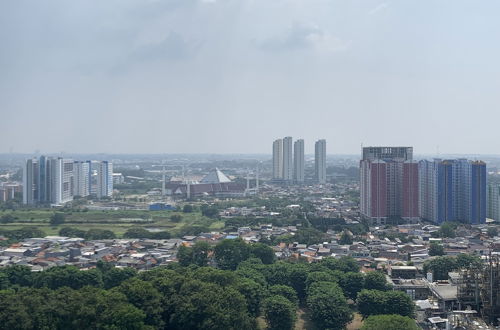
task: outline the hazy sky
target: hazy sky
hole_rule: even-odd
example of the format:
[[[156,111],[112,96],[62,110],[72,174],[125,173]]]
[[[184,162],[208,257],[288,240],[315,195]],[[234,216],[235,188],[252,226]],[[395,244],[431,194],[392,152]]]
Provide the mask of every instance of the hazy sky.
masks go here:
[[[273,139],[288,135],[306,140],[306,153],[313,152],[314,139],[327,138],[329,153],[359,153],[360,145],[412,145],[417,153],[434,153],[438,147],[441,153],[477,153],[500,154],[500,1],[457,1],[255,0],[90,0],[0,1],[0,152],[32,152],[37,149],[43,152],[188,153],[270,153]]]

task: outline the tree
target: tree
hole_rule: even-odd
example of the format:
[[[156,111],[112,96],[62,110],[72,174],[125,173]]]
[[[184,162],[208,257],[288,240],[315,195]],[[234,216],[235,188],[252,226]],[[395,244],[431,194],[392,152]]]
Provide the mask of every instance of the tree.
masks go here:
[[[249,258],[250,256],[250,249],[249,245],[239,238],[234,240],[226,239],[216,245],[214,252],[218,267],[222,269],[229,269],[233,270],[236,269],[239,263]]]
[[[9,231],[5,231],[3,234],[10,239],[17,240],[17,241],[22,240],[27,238],[40,237],[45,237],[46,235],[44,232],[36,227],[28,226],[27,226],[20,229],[11,230]]]
[[[311,318],[318,328],[325,329],[344,329],[348,323],[352,320],[353,316],[351,309],[349,307],[341,289],[335,282],[317,282],[312,284],[307,291],[307,305],[311,313]]]
[[[2,273],[6,275],[10,284],[12,285],[27,286],[31,286],[33,282],[33,273],[30,267],[25,266],[21,265],[15,265],[7,267],[0,269],[0,273]]]
[[[385,309],[384,314],[398,314],[402,316],[406,316],[412,318],[414,317],[415,309],[415,305],[411,298],[405,292],[399,291],[384,291],[385,297],[384,303],[385,305]]]
[[[317,282],[336,282],[336,283],[340,282],[341,278],[342,276],[343,278],[343,273],[338,274],[339,276],[335,276],[336,274],[332,271],[314,271],[312,272],[308,272],[307,277],[305,283],[306,289],[307,289],[313,284]]]
[[[445,255],[444,247],[440,244],[434,242],[430,244],[429,253],[430,256],[441,256]]]
[[[246,263],[254,260],[258,260],[262,266],[264,266],[263,265],[259,259],[254,258],[250,258],[239,265],[236,271],[236,274],[241,277],[248,278],[253,280],[259,284],[264,287],[267,287],[267,281],[263,273],[263,272],[258,269],[260,267],[257,265],[250,265]]]
[[[183,207],[183,213],[191,213],[195,210],[194,209],[193,205],[189,204],[185,204]]]
[[[321,262],[316,264],[317,266],[322,268],[327,269],[334,271],[349,272],[359,272],[360,267],[355,259],[348,256],[344,256],[338,259],[330,257],[323,258]]]
[[[388,289],[388,284],[385,275],[381,272],[375,271],[371,271],[373,272],[369,272],[365,275],[364,284],[364,288],[368,290],[377,290],[384,291]]]
[[[263,286],[253,280],[246,278],[238,278],[232,286],[240,293],[245,297],[250,315],[254,317],[259,317],[261,310],[261,304],[264,298],[265,294],[265,290]]]
[[[384,314],[385,306],[383,305],[384,299],[383,291],[375,290],[363,290],[358,293],[357,300],[357,304],[359,312],[364,318],[366,318],[371,315],[375,315]]]
[[[171,234],[169,232],[165,231],[160,231],[156,232],[152,232],[151,235],[152,235],[151,238],[154,239],[160,240],[169,239],[171,238]]]
[[[296,234],[293,238],[294,240],[299,242],[299,243],[308,245],[321,243],[324,242],[325,238],[325,234],[322,232],[314,228],[303,228],[298,230]]]
[[[113,267],[107,271],[103,272],[102,275],[104,286],[105,289],[109,289],[115,287],[119,285],[123,282],[137,275],[137,271],[132,268],[119,268]]]
[[[348,256],[344,256],[339,259],[338,258],[337,269],[343,272],[359,272],[360,267],[358,263],[354,258]]]
[[[149,231],[144,228],[140,227],[134,227],[127,229],[127,230],[123,235],[124,238],[152,238],[153,234],[153,233]]]
[[[205,232],[209,231],[209,229],[206,225],[198,224],[189,225],[185,224],[179,231],[178,236],[182,237],[184,236],[188,236],[197,235],[203,232]]]
[[[277,262],[262,269],[269,285],[277,285],[275,284],[287,285],[295,289],[300,300],[305,297],[306,281],[309,271],[309,265],[300,263]]]
[[[268,329],[273,330],[288,330],[293,329],[296,319],[296,315],[295,306],[288,300],[281,296],[275,295],[268,298],[264,301],[264,312],[265,318],[268,324]]]
[[[99,229],[91,229],[86,232],[84,239],[88,240],[92,240],[109,239],[114,239],[115,237],[115,233],[109,230]]]
[[[126,296],[117,290],[106,291],[87,287],[77,291],[76,301],[80,301],[82,304],[76,304],[71,313],[76,315],[71,327],[60,327],[63,328],[70,328],[87,329],[91,328],[104,329],[145,329],[144,321],[146,317],[145,313],[138,308],[129,303]]]
[[[344,292],[347,297],[354,300],[357,296],[358,292],[360,292],[364,287],[364,277],[362,273],[356,272],[349,272],[344,274],[340,281],[340,285]]]
[[[416,325],[414,320],[411,318],[399,315],[374,315],[367,318],[363,323],[361,330],[399,330],[403,329],[408,330],[417,330],[419,329]]]
[[[219,212],[218,208],[212,205],[213,206],[206,205],[208,204],[203,204],[201,207],[201,211],[202,215],[207,217],[210,218],[214,218],[218,217],[219,213]]]
[[[3,329],[26,329],[26,330],[34,328],[31,319],[32,313],[23,303],[19,301],[18,294],[10,290],[0,291],[0,327]]]
[[[480,269],[481,268],[483,264],[480,257],[475,255],[461,253],[461,254],[457,255],[455,260],[457,269],[468,268]]]
[[[439,236],[443,238],[453,238],[456,236],[455,231],[456,225],[455,223],[447,222],[443,222],[440,227],[439,231],[438,232]]]
[[[65,221],[65,217],[64,213],[59,212],[55,212],[51,217],[50,220],[50,224],[53,226],[57,226],[64,223]]]
[[[10,283],[8,277],[5,273],[1,272],[0,273],[0,290],[5,290],[9,288],[10,287]]]
[[[491,227],[487,229],[487,233],[490,238],[492,238],[498,236],[498,229],[495,227]]]
[[[262,243],[255,243],[251,245],[251,255],[261,260],[263,264],[272,264],[275,260],[275,255],[274,250],[270,247]]]
[[[33,282],[34,286],[39,288],[46,287],[54,290],[64,286],[75,289],[79,289],[85,286],[103,287],[102,274],[99,270],[94,269],[86,271],[81,271],[74,266],[62,266],[60,267],[53,267],[42,272],[36,273]]]
[[[5,224],[14,222],[15,218],[12,214],[5,214],[0,217],[0,223]]]
[[[405,293],[401,291],[390,291],[368,290],[363,290],[358,294],[357,301],[358,309],[361,315],[365,318],[372,315],[389,314],[398,314],[404,316],[413,317],[415,306],[410,297]]]
[[[457,269],[457,265],[455,257],[445,256],[440,256],[433,259],[425,261],[423,268],[424,273],[432,272],[434,280],[444,280],[448,279],[448,273],[456,269]]]
[[[234,272],[227,270],[222,270],[210,267],[200,267],[195,269],[193,273],[193,277],[202,281],[205,282],[213,283],[225,288],[234,285],[238,278]]]
[[[208,265],[209,259],[209,255],[212,251],[213,250],[212,246],[208,243],[207,242],[199,241],[194,244],[192,248],[192,263],[193,263],[198,266],[203,267]]]
[[[351,245],[353,242],[351,235],[346,231],[344,230],[342,233],[341,238],[340,236],[339,244],[344,245]]]
[[[123,282],[117,287],[113,289],[125,295],[130,303],[144,312],[146,316],[145,323],[156,328],[162,328],[164,324],[161,316],[162,312],[161,303],[161,295],[155,287],[150,283],[136,278],[132,278]]]
[[[180,287],[176,293],[168,299],[164,301],[165,307],[164,320],[168,322],[166,328],[173,329],[238,329],[243,330],[255,328],[254,322],[248,313],[246,301],[243,295],[231,287],[224,288],[212,283],[206,283],[199,280],[188,280],[180,278]]]
[[[77,237],[81,238],[85,237],[86,231],[78,229],[79,228],[65,227],[64,227],[59,230],[59,234],[60,236],[69,237]]]
[[[172,222],[177,223],[181,222],[183,218],[182,217],[181,215],[175,214],[171,216],[170,219]]]
[[[181,245],[178,249],[177,254],[177,258],[179,262],[182,266],[187,266],[193,262],[193,249],[184,245]]]
[[[297,293],[292,287],[285,285],[274,285],[269,287],[268,291],[271,296],[281,296],[285,298],[291,302],[294,306],[298,306],[298,298]]]

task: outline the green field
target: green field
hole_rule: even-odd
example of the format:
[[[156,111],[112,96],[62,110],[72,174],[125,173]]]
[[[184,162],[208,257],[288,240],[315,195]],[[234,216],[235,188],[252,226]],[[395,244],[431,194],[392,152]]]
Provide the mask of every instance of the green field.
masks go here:
[[[119,237],[131,227],[138,227],[153,228],[157,230],[168,231],[174,234],[187,225],[202,225],[207,227],[211,230],[221,230],[224,226],[224,222],[202,216],[200,212],[186,213],[171,211],[139,211],[133,210],[107,211],[75,211],[63,212],[65,216],[65,223],[58,226],[54,226],[50,225],[50,217],[54,214],[55,210],[45,209],[34,209],[32,210],[18,210],[12,211],[8,210],[0,212],[0,217],[4,215],[10,214],[15,217],[14,222],[6,224],[0,224],[0,230],[8,230],[19,229],[25,226],[35,226],[42,230],[48,235],[57,235],[59,230],[63,227],[74,227],[82,230],[97,229],[111,230]],[[171,221],[170,217],[175,214],[182,216],[182,221],[177,223]]]

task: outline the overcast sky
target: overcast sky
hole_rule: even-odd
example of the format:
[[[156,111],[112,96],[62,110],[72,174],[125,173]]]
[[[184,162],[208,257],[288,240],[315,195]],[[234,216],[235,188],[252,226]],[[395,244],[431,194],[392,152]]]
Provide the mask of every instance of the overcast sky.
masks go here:
[[[315,139],[327,138],[327,153],[357,154],[361,145],[410,145],[419,153],[475,153],[500,154],[500,1],[444,1],[224,0],[90,0],[30,1],[0,1],[0,152],[40,152],[187,153],[270,153],[273,139],[288,135],[306,140],[306,153],[312,153]]]

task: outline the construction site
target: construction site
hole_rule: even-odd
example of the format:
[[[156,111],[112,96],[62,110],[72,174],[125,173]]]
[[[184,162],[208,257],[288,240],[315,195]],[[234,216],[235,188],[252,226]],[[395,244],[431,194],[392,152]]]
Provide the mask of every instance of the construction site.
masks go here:
[[[484,321],[494,329],[500,326],[500,255],[497,253],[490,253],[484,261],[482,267],[470,268],[461,270],[457,290],[457,297],[462,311],[473,311],[478,313]]]

